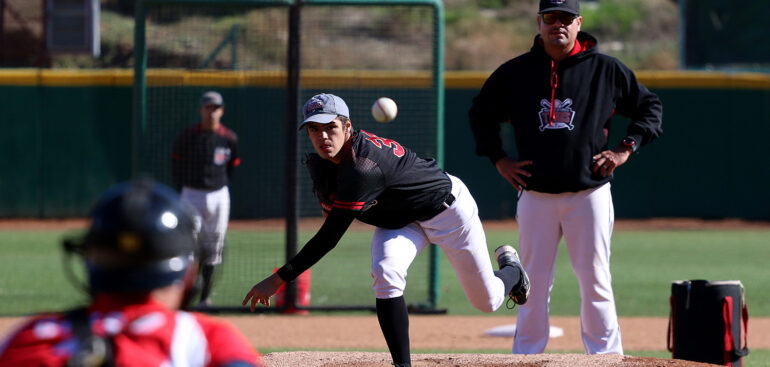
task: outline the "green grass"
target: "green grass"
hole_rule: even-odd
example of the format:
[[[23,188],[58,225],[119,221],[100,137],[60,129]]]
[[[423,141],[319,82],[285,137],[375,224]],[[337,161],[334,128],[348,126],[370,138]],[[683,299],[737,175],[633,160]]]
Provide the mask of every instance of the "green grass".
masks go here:
[[[746,297],[751,317],[770,317],[770,272],[766,271],[769,230],[715,230],[617,231],[613,237],[611,266],[619,316],[645,316],[668,317],[671,281],[684,279],[741,280],[746,288]],[[60,241],[67,232],[49,231],[4,231],[0,240],[0,315],[23,315],[44,310],[57,310],[84,302],[87,298],[69,283],[64,275]],[[312,304],[339,302],[373,303],[369,273],[371,233],[350,231],[333,251],[313,268]],[[215,290],[215,301],[222,303],[238,303],[253,284],[282,264],[284,235],[282,231],[254,231],[232,230],[228,236],[226,264]],[[555,281],[551,303],[551,314],[555,316],[574,316],[578,314],[579,302],[577,284],[562,242],[557,261]],[[452,315],[485,315],[473,308],[462,293],[453,270],[440,252],[440,297],[438,307],[447,309]],[[410,270],[407,301],[425,300],[428,255],[427,251],[419,256]],[[770,367],[770,350],[753,350],[744,360],[746,367]],[[488,231],[489,252],[502,243],[516,243],[516,233],[512,231]],[[670,358],[670,353],[662,351],[631,351],[628,355]],[[82,280],[81,263],[73,262],[72,266]],[[301,242],[309,239],[313,232],[301,232]],[[499,316],[501,312],[512,315],[511,311],[502,309],[491,314]],[[447,351],[415,350],[415,353],[431,353]],[[290,349],[259,350],[265,353]],[[572,353],[583,351],[562,351]]]
[[[618,231],[613,236],[611,260],[611,268],[618,312],[621,316],[651,316],[668,317],[672,281],[690,279],[725,280],[741,280],[746,289],[746,298],[751,316],[770,316],[770,273],[766,269],[766,261],[770,252],[770,244],[767,239],[770,234],[770,230],[732,231],[684,231],[668,230],[664,231]],[[577,316],[579,312],[579,293],[577,281],[571,268],[564,242],[561,243],[557,258],[554,283],[550,306],[552,315]],[[453,314],[479,314],[465,299],[451,267],[442,255],[441,272],[441,298],[439,303]],[[516,233],[491,231],[487,235],[491,252],[499,244],[516,242]]]
[[[66,279],[60,242],[63,232],[33,231],[3,231],[0,243],[0,315],[17,315],[46,310],[55,310],[81,303],[87,299],[84,293],[76,291]],[[72,267],[82,277],[82,266],[75,262]]]
[[[768,240],[770,230],[691,231],[668,230],[664,231],[618,231],[613,236],[611,263],[618,313],[622,316],[668,316],[671,281],[684,279],[741,280],[745,286],[747,302],[751,316],[770,316],[770,272],[766,271],[766,260],[770,251]],[[83,301],[86,297],[74,289],[64,276],[60,244],[64,232],[50,231],[4,231],[0,243],[0,315],[15,315],[65,307]],[[372,305],[373,301],[370,272],[370,232],[349,231],[339,245],[312,269],[312,304],[317,305],[350,304]],[[249,288],[283,263],[283,231],[233,231],[229,233],[225,263],[214,292],[214,303],[224,305],[238,305]],[[551,302],[551,315],[576,316],[579,311],[579,299],[577,283],[568,260],[566,248],[562,242],[557,261],[555,279]],[[440,251],[439,306],[456,315],[479,315],[464,296],[453,269]],[[427,300],[427,283],[428,254],[427,250],[418,256],[409,273],[407,291],[407,302],[418,303]],[[499,243],[516,243],[516,233],[512,231],[488,231],[490,253]],[[299,237],[303,244],[313,232],[302,232]],[[74,261],[73,266],[82,279],[81,264]]]

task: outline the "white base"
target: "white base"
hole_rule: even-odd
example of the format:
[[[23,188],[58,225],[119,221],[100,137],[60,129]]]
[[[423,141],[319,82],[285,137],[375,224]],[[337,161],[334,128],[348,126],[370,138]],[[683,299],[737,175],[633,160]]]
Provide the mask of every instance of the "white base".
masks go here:
[[[489,336],[509,337],[513,337],[516,329],[516,324],[511,324],[507,325],[503,325],[492,328],[485,331],[485,334]],[[564,335],[563,329],[559,327],[555,326],[550,326],[549,335],[550,338],[555,338],[560,337]]]

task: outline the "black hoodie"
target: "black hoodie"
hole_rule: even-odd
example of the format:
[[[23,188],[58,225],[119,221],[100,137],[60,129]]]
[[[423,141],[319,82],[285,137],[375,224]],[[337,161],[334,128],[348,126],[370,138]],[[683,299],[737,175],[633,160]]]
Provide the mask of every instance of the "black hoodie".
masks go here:
[[[545,52],[538,34],[530,51],[505,63],[491,74],[474,100],[469,113],[471,127],[476,143],[476,154],[490,158],[493,163],[505,156],[500,135],[500,123],[508,121],[514,127],[515,141],[518,154],[517,160],[532,160],[534,164],[523,167],[533,175],[525,179],[527,190],[549,193],[574,192],[598,186],[609,181],[611,177],[604,177],[591,171],[592,157],[607,148],[611,117],[616,113],[632,119],[626,133],[639,146],[649,143],[661,134],[662,107],[659,98],[638,82],[633,72],[615,58],[599,53],[596,47],[597,40],[588,33],[579,32],[577,39],[581,50],[557,63]],[[551,78],[554,70],[557,78]]]

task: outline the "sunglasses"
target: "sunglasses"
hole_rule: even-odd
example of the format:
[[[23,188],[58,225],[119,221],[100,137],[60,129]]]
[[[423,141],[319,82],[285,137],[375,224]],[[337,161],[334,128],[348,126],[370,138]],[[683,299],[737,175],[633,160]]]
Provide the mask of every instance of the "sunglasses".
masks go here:
[[[544,23],[550,25],[556,23],[557,20],[561,22],[565,26],[569,25],[579,16],[572,14],[568,13],[564,13],[558,12],[560,13],[545,13],[541,15],[541,17]]]

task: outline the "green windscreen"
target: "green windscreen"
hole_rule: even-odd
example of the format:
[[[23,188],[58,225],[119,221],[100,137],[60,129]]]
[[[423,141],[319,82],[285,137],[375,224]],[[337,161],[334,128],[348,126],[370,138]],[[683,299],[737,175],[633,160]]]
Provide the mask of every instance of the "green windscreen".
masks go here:
[[[757,14],[767,14],[770,10],[770,1],[751,1],[743,2],[727,0],[680,0],[683,20],[683,57],[685,66],[689,68],[729,69],[754,70],[765,71],[770,70],[770,53],[759,45],[765,44],[766,32],[763,26],[755,20]]]
[[[443,105],[436,5],[398,2],[347,4],[308,2],[301,7],[299,27],[300,82],[296,115],[286,118],[289,33],[289,6],[263,1],[167,1],[145,1],[137,23],[145,33],[138,32],[137,48],[146,50],[146,67],[138,72],[135,112],[137,117],[134,171],[171,184],[171,150],[178,133],[199,121],[198,100],[203,92],[214,89],[224,96],[223,124],[237,133],[241,160],[230,185],[232,222],[226,238],[224,264],[218,268],[212,299],[214,307],[238,307],[251,286],[285,262],[287,198],[294,182],[287,182],[287,134],[295,134],[299,145],[298,162],[303,162],[305,154],[314,151],[304,132],[297,132],[303,102],[320,92],[337,94],[348,102],[353,126],[396,141],[423,156],[441,158],[438,140]],[[311,306],[332,308],[374,304],[370,273],[370,246],[372,227],[355,225],[332,252],[312,268]],[[298,179],[299,249],[320,229],[321,210],[303,165]],[[407,302],[421,304],[430,301],[429,255],[423,255],[410,268]],[[394,99],[400,108],[397,118],[388,124],[375,122],[369,108],[381,95]]]

